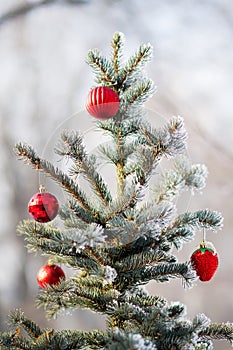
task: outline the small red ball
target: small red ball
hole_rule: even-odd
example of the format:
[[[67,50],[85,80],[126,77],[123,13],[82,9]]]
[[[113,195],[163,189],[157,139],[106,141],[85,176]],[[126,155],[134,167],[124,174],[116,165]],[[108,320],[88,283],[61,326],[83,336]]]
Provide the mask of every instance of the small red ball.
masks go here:
[[[100,87],[93,88],[89,93],[86,100],[86,108],[89,113],[89,114],[98,119],[102,119],[103,120],[108,119],[114,116],[117,112],[119,108],[120,102],[118,94],[115,91],[108,87],[104,86],[98,86]]]
[[[28,209],[29,213],[35,220],[39,222],[44,223],[48,222],[54,219],[58,213],[59,208],[59,204],[58,201],[55,196],[47,192],[39,192],[34,195],[30,200],[28,204]]]
[[[201,281],[209,281],[214,275],[217,269],[218,265],[218,255],[212,249],[206,248],[202,248],[195,250],[191,257],[191,262],[193,267],[196,271],[197,276],[198,276]]]
[[[65,279],[65,275],[63,271],[59,266],[55,265],[45,265],[41,267],[37,274],[37,281],[40,287],[42,288],[46,288],[47,285],[54,286],[52,285],[56,285],[60,283],[62,279]]]

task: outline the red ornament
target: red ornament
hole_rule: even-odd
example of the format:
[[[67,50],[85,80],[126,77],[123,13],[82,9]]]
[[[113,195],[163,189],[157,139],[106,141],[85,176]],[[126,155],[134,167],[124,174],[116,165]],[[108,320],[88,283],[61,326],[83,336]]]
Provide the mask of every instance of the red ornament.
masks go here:
[[[28,210],[30,214],[35,220],[39,222],[44,223],[48,222],[54,219],[58,213],[59,208],[59,204],[58,201],[55,196],[47,192],[39,192],[34,195],[30,200],[28,204]]]
[[[89,114],[98,119],[100,119],[104,120],[113,117],[117,112],[119,108],[120,102],[118,94],[115,91],[108,87],[104,86],[98,86],[100,87],[93,88],[89,93],[86,100],[86,108],[89,113]]]
[[[207,248],[204,244],[200,243],[200,248],[193,252],[193,253],[190,260],[195,270],[197,275],[201,281],[209,281],[214,275],[217,269],[218,265],[218,256],[216,252],[215,253],[213,249]]]
[[[65,279],[65,275],[63,271],[59,266],[55,265],[45,265],[41,267],[37,274],[37,281],[40,287],[42,288],[46,288],[47,285],[54,286],[52,285],[56,285],[60,283],[62,279]]]

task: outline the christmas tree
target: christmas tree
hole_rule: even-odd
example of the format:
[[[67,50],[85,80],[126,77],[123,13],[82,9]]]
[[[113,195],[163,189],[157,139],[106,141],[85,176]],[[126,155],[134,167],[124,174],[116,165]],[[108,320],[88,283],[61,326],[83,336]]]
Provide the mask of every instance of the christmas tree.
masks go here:
[[[214,248],[203,239],[200,246],[186,262],[179,262],[174,254],[185,243],[193,239],[196,231],[217,230],[223,225],[221,213],[207,209],[179,214],[176,207],[176,199],[185,189],[192,192],[204,189],[207,172],[204,165],[192,165],[185,157],[187,135],[182,117],[173,117],[162,127],[153,128],[146,119],[144,104],[154,91],[152,81],[146,77],[143,69],[152,56],[152,45],[143,45],[124,63],[122,56],[125,37],[120,33],[115,33],[111,43],[112,52],[109,60],[97,50],[91,50],[88,55],[88,63],[93,68],[96,84],[87,97],[86,107],[89,113],[96,118],[96,128],[108,135],[110,141],[99,146],[97,155],[87,153],[82,136],[78,131],[64,131],[56,151],[58,155],[69,160],[69,170],[65,172],[39,156],[31,146],[20,143],[16,145],[16,153],[21,158],[56,181],[68,194],[67,202],[59,206],[57,198],[42,189],[29,201],[29,211],[33,219],[20,222],[18,230],[26,239],[28,251],[38,251],[49,257],[48,263],[39,270],[37,280],[40,287],[36,302],[38,307],[44,306],[49,319],[65,310],[77,308],[86,308],[94,312],[106,315],[106,331],[95,330],[91,331],[42,329],[19,310],[12,311],[9,318],[14,330],[0,334],[0,349],[61,349],[110,349],[124,350],[129,349],[162,350],[213,349],[212,339],[223,339],[233,342],[233,323],[212,323],[203,313],[190,320],[186,317],[184,305],[178,302],[170,303],[162,297],[149,295],[144,286],[148,281],[166,282],[174,278],[180,278],[185,286],[192,286],[196,280],[209,281],[218,267],[218,257]],[[117,181],[116,192],[112,191],[99,170],[99,163],[107,161],[114,167]],[[168,158],[171,166],[159,176],[159,163]],[[60,265],[66,265],[75,271],[70,278],[66,278]],[[80,183],[82,177],[88,185],[90,194],[82,189]],[[150,190],[151,180],[156,174],[157,180],[152,193]],[[59,212],[60,220],[53,220]]]

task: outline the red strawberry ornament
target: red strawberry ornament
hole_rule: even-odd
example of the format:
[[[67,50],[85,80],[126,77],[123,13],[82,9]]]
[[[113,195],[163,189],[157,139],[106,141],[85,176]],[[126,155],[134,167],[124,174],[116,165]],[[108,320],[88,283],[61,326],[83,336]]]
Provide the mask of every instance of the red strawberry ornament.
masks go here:
[[[218,265],[218,256],[216,252],[212,249],[211,248],[207,248],[205,242],[200,243],[200,248],[194,251],[190,259],[193,267],[196,271],[196,273],[200,280],[204,282],[210,280],[214,275],[217,269]]]

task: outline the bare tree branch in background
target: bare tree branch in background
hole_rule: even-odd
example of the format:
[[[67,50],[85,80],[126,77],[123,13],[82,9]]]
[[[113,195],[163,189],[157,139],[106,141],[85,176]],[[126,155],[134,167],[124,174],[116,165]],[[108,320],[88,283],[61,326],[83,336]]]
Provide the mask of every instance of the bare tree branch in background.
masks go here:
[[[38,0],[34,0],[36,1],[30,0],[32,1],[28,1],[24,4],[21,4],[16,6],[9,10],[5,13],[1,15],[0,16],[0,27],[4,24],[18,17],[25,15],[33,10],[40,8],[40,7],[52,4],[58,3],[62,3],[74,5],[86,3],[90,0]]]

